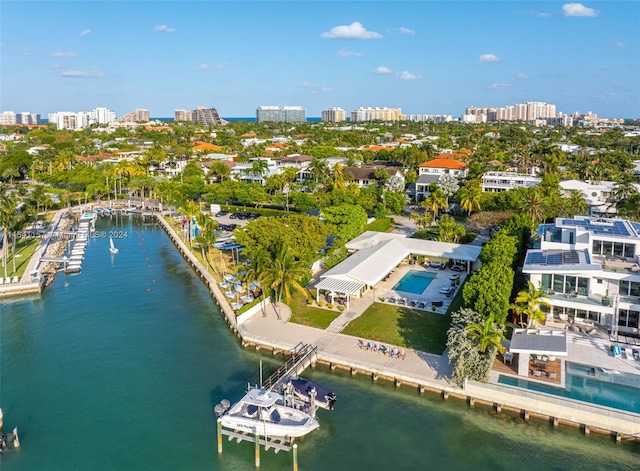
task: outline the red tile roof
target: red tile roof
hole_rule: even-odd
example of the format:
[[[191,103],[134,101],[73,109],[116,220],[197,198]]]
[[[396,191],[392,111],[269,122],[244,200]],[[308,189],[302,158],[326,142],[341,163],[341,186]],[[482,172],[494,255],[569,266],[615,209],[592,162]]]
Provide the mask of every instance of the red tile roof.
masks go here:
[[[453,159],[436,158],[436,159],[420,164],[419,167],[424,168],[439,168],[455,170],[460,170],[468,168],[468,163],[458,161]]]

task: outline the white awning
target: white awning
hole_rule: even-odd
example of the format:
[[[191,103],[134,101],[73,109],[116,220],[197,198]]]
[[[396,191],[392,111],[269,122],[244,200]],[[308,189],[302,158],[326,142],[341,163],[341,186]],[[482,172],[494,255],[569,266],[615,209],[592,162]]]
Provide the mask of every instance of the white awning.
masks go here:
[[[336,293],[354,295],[358,295],[360,291],[365,285],[365,283],[359,281],[340,278],[326,277],[314,287],[317,289],[330,291]]]

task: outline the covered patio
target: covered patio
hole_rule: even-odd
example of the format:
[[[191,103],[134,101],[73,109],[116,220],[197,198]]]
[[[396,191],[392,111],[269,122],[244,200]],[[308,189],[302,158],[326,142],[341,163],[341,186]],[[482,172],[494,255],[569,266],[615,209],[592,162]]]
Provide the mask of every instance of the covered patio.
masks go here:
[[[315,286],[316,290],[316,302],[320,302],[320,291],[328,291],[332,303],[334,303],[336,297],[345,297],[345,305],[347,309],[350,307],[350,300],[351,296],[361,297],[363,290],[366,288],[366,284],[360,281],[353,279],[334,277],[329,277],[324,279]]]
[[[562,358],[566,357],[568,353],[567,333],[563,330],[543,329],[514,329],[509,348],[509,352],[517,355],[517,372],[519,376],[533,377],[533,379],[558,380],[562,385],[563,381],[564,362]]]

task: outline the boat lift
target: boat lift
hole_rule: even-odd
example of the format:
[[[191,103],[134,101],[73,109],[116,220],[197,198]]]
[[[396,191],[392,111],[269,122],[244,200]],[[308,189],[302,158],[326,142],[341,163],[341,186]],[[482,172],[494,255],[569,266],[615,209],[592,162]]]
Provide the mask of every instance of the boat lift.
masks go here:
[[[285,400],[296,401],[291,393],[287,393],[287,382],[301,373],[308,367],[315,363],[317,356],[317,347],[301,342],[292,349],[290,356],[281,367],[266,379],[262,386],[266,389],[282,391],[285,396]],[[275,453],[282,451],[288,452],[293,450],[293,470],[298,471],[297,450],[297,444],[293,443],[294,439],[289,437],[271,437],[239,430],[224,428],[218,420],[217,425],[217,443],[218,453],[222,455],[223,445],[223,436],[227,436],[229,441],[235,440],[239,443],[245,441],[255,443],[255,467],[260,467],[260,445],[264,446],[265,450],[273,449]],[[218,416],[229,408],[229,401],[225,400],[215,406],[214,410]],[[312,394],[311,405],[311,415],[315,417],[316,408]]]

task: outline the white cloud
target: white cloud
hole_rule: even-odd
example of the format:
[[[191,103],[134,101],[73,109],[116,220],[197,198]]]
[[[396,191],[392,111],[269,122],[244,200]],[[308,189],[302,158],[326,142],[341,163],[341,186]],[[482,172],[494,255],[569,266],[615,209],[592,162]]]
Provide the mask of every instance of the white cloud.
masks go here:
[[[305,81],[300,84],[299,87],[308,89],[309,93],[313,94],[324,93],[333,91],[333,89],[328,87],[316,85],[310,82]]]
[[[376,68],[374,71],[375,74],[386,75],[391,74],[394,72],[392,70],[384,66],[378,66],[380,67],[376,67]]]
[[[403,80],[413,80],[423,78],[418,74],[411,73],[407,71],[403,71],[398,73],[397,72],[398,77]]]
[[[415,33],[415,31],[408,28],[402,27],[399,28],[400,33],[410,35],[414,35]]]
[[[334,27],[328,32],[323,32],[321,35],[322,38],[337,39],[377,39],[382,38],[382,35],[376,32],[368,31],[365,29],[361,23],[356,21],[349,25],[342,25]]]
[[[78,56],[78,54],[73,52],[55,52],[51,55],[54,57],[58,57],[58,58],[62,57],[69,58]]]
[[[227,67],[228,63],[224,62],[223,63],[215,64],[201,64],[196,66],[195,69],[200,70],[221,70]]]
[[[364,54],[354,51],[350,50],[346,48],[342,48],[338,53],[341,57],[359,57],[363,55]]]
[[[626,44],[621,42],[618,42],[614,43],[614,46],[619,48],[623,48],[626,47]]]
[[[493,54],[482,54],[479,59],[480,62],[497,62],[501,61],[501,58]]]
[[[564,4],[562,8],[564,16],[569,17],[596,17],[597,13],[594,9],[586,7],[580,3],[568,3]]]
[[[519,73],[515,76],[519,79],[528,79],[528,76],[526,74],[522,73]]]
[[[92,33],[92,30],[90,29],[84,29],[84,30],[80,32],[80,36],[84,36]]]
[[[501,90],[510,88],[511,86],[510,84],[498,83],[493,83],[487,86],[486,87],[486,88],[494,90]]]
[[[170,27],[166,25],[156,25],[155,27],[154,25],[153,31],[158,32],[164,32],[171,33],[176,31],[175,29]]]
[[[105,74],[97,68],[94,68],[89,70],[84,71],[76,70],[67,70],[60,73],[61,77],[72,78],[94,78],[103,77]]]

